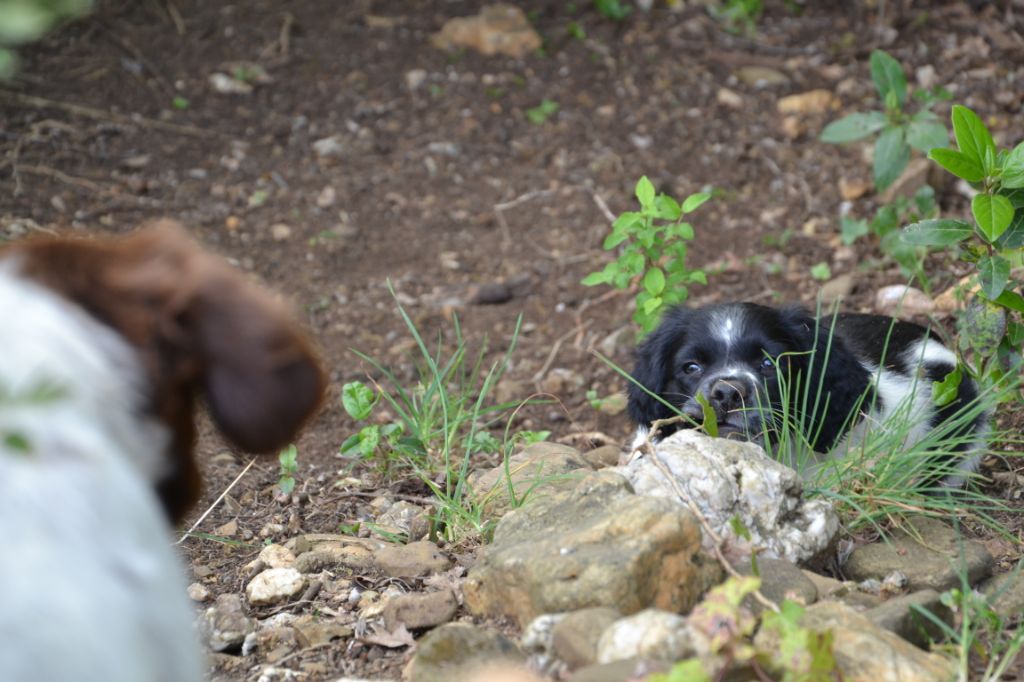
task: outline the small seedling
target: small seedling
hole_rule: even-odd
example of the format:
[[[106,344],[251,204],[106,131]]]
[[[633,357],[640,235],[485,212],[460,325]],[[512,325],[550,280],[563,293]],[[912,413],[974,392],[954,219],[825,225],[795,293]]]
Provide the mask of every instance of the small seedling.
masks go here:
[[[752,35],[756,33],[757,23],[763,11],[763,0],[726,0],[725,2],[708,5],[708,11],[716,19],[722,23],[726,31],[735,34]]]
[[[641,288],[635,299],[636,307],[633,316],[643,335],[653,330],[664,310],[688,299],[688,286],[694,283],[707,284],[704,270],[689,269],[686,264],[688,242],[695,238],[692,224],[682,220],[682,216],[694,211],[710,198],[710,193],[703,192],[690,195],[681,204],[666,194],[658,194],[646,175],[637,182],[635,193],[642,209],[638,212],[624,212],[613,222],[612,231],[604,241],[603,248],[608,251],[622,247],[619,257],[605,266],[603,270],[589,274],[582,282],[586,286],[606,284],[618,289],[626,289],[637,283]]]
[[[825,262],[819,262],[811,267],[809,272],[812,278],[819,281],[825,281],[831,279],[832,273],[829,265]]]
[[[544,123],[560,109],[559,104],[551,100],[545,99],[537,106],[526,110],[526,115],[529,121],[536,125],[540,125]]]
[[[912,114],[906,113],[907,95],[907,83],[903,69],[899,62],[883,51],[875,49],[870,58],[872,79],[885,110],[854,113],[831,123],[821,132],[820,140],[830,143],[847,143],[877,134],[874,151],[873,174],[876,189],[882,190],[890,186],[901,174],[909,162],[912,148],[927,154],[931,149],[948,147],[948,133],[937,117],[930,109],[937,101],[950,98],[949,93],[942,89],[915,92],[914,98],[921,104],[919,110]]]
[[[182,96],[177,96],[172,99],[172,108],[179,110],[185,110],[189,108],[190,104],[189,100]]]
[[[633,9],[630,5],[624,3],[620,0],[594,0],[594,5],[599,14],[608,19],[615,21],[623,21],[632,13]]]
[[[295,486],[295,475],[297,471],[297,449],[293,443],[279,453],[280,473],[278,483],[278,488],[283,496],[290,496]]]

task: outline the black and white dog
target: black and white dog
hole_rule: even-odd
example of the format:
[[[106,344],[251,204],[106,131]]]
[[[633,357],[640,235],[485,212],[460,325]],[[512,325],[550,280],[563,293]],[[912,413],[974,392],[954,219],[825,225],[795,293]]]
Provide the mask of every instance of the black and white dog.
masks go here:
[[[809,444],[816,453],[841,452],[845,443],[857,443],[871,425],[884,425],[898,413],[910,421],[907,442],[919,442],[928,432],[978,400],[977,386],[965,375],[955,400],[938,408],[932,398],[932,384],[956,369],[956,356],[931,331],[918,325],[878,315],[842,314],[817,319],[798,307],[777,309],[750,303],[713,304],[695,309],[674,308],[638,349],[633,378],[699,424],[704,414],[696,396],[703,396],[716,415],[720,435],[759,441],[778,426],[775,420],[788,399],[787,413],[805,427]],[[629,413],[639,428],[633,444],[643,442],[653,420],[671,418],[676,412],[633,383],[629,387]],[[981,438],[987,428],[987,414],[977,409],[978,415],[951,435],[961,471],[974,471],[978,458],[971,434]],[[946,475],[945,485],[962,485],[962,475]],[[656,435],[663,436],[687,424],[667,425]]]

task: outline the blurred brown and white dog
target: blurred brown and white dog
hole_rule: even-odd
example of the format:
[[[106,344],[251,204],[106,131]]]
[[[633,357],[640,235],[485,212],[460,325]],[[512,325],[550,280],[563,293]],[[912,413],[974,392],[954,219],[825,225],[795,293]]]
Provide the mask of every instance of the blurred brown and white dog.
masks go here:
[[[286,444],[321,402],[326,382],[313,349],[282,306],[215,257],[205,253],[176,224],[165,221],[127,237],[102,239],[42,238],[0,248],[0,597],[0,679],[14,681],[192,682],[204,677],[182,573],[167,532],[199,496],[199,474],[193,455],[195,402],[202,395],[217,426],[230,441],[246,451],[271,452]]]

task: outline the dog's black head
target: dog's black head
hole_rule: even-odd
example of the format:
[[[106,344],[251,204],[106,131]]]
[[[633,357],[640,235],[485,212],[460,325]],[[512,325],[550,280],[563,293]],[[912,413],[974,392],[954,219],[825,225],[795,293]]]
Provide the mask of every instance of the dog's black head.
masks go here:
[[[669,312],[656,330],[639,346],[633,378],[696,422],[702,422],[702,408],[695,396],[703,396],[716,414],[720,433],[759,441],[782,408],[783,394],[787,394],[792,414],[803,407],[813,408],[802,396],[802,388],[823,386],[828,408],[821,401],[813,412],[821,416],[812,444],[819,451],[831,446],[843,429],[847,417],[867,388],[869,378],[860,363],[826,330],[819,330],[817,320],[799,308],[776,309],[749,303],[732,303],[707,306],[691,310],[676,308]],[[635,385],[629,385],[629,412],[640,426],[675,415],[674,411]]]

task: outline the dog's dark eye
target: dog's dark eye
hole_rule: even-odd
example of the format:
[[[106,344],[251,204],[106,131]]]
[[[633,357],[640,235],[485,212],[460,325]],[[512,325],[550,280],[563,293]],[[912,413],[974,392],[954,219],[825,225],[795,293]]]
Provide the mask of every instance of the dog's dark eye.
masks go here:
[[[761,368],[765,370],[772,369],[775,365],[774,360],[769,357],[765,357],[761,363]]]
[[[691,375],[698,373],[702,370],[701,366],[697,363],[693,362],[687,362],[682,366],[682,370],[684,374]]]

